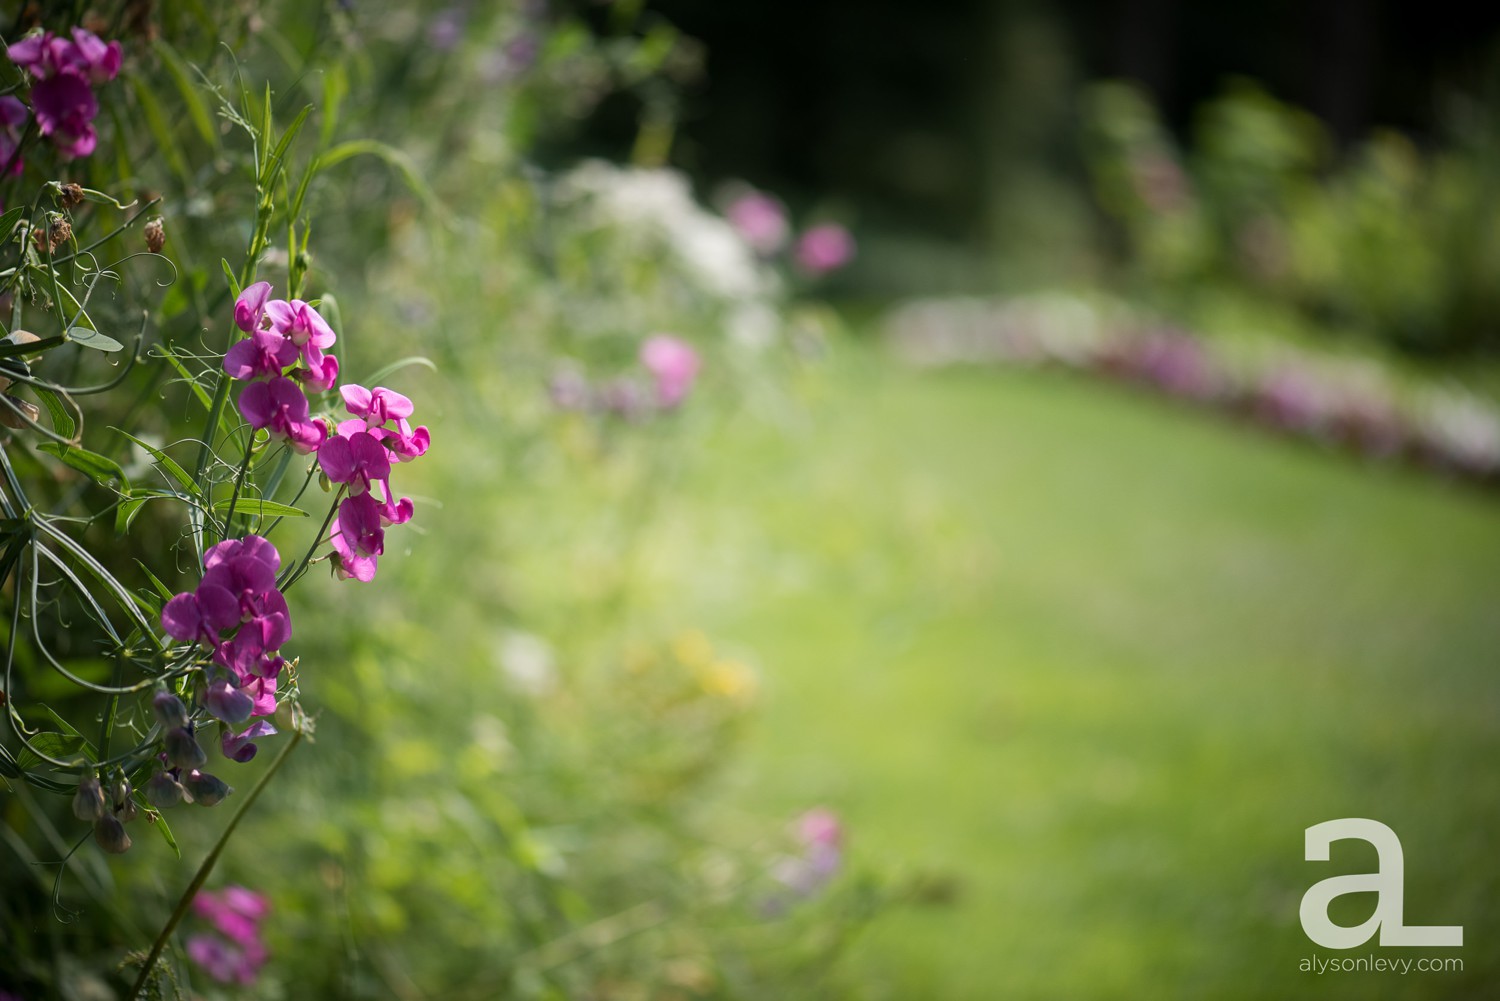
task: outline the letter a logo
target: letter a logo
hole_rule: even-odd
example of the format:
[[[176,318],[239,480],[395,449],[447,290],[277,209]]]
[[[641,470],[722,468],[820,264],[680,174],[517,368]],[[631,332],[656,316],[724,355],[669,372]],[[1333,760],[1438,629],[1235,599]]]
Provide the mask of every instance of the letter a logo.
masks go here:
[[[1418,946],[1429,947],[1462,946],[1463,926],[1407,926],[1403,925],[1404,859],[1401,842],[1392,828],[1371,819],[1347,818],[1327,821],[1305,829],[1305,857],[1307,861],[1328,861],[1330,845],[1336,840],[1357,839],[1367,841],[1377,849],[1378,867],[1375,873],[1334,876],[1316,883],[1305,893],[1300,906],[1300,921],[1307,936],[1317,944],[1330,949],[1348,949],[1363,945],[1380,929],[1380,946]],[[1329,903],[1339,895],[1374,892],[1378,901],[1371,917],[1358,926],[1346,927],[1331,922],[1327,912]]]

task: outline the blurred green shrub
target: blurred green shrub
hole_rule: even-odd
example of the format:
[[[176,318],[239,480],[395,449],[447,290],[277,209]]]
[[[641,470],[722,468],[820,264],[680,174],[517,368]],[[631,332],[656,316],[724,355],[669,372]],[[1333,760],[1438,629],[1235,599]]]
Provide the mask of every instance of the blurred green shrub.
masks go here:
[[[1086,101],[1085,147],[1099,204],[1122,230],[1128,266],[1144,279],[1171,291],[1196,283],[1228,283],[1340,326],[1352,327],[1406,351],[1424,353],[1490,352],[1500,348],[1500,186],[1492,166],[1497,137],[1478,130],[1443,148],[1425,152],[1399,133],[1380,130],[1343,158],[1335,157],[1330,140],[1316,117],[1278,101],[1253,82],[1239,80],[1199,111],[1190,150],[1179,149],[1144,93],[1128,83],[1097,84]]]

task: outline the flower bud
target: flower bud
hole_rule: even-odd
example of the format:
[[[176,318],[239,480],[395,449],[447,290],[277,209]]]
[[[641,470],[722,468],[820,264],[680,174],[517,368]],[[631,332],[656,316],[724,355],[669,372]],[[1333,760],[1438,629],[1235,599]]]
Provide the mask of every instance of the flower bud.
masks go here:
[[[190,772],[184,781],[185,790],[192,796],[194,801],[203,806],[215,806],[232,792],[232,788],[214,775],[194,770]]]
[[[145,791],[147,801],[158,810],[168,809],[183,801],[186,794],[181,784],[169,772],[157,772],[148,781]]]
[[[168,691],[160,691],[153,698],[153,710],[158,721],[164,729],[184,728],[187,723],[187,713],[184,704],[176,694]]]
[[[79,820],[95,820],[108,814],[109,808],[98,775],[89,775],[80,782],[72,802],[73,813]]]
[[[114,790],[114,811],[119,820],[123,823],[129,823],[137,817],[137,807],[133,797],[133,788],[128,779],[121,777]]]
[[[120,854],[128,850],[132,843],[120,820],[112,815],[106,815],[94,821],[94,837],[97,844],[107,853]]]
[[[163,223],[160,217],[149,221],[144,226],[143,233],[148,251],[154,254],[159,254],[163,248],[165,239]]]
[[[207,762],[206,754],[191,733],[186,728],[180,727],[168,731],[165,735],[164,742],[169,762],[175,767],[186,770],[194,769]]]

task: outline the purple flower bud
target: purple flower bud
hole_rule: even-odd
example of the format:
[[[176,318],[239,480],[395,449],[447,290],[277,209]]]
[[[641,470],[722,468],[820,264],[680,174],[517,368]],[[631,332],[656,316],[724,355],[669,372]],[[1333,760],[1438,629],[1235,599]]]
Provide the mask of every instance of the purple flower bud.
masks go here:
[[[109,808],[99,778],[95,775],[89,775],[80,782],[72,802],[73,813],[80,820],[95,820],[109,814]]]
[[[191,733],[185,728],[175,728],[165,733],[164,742],[169,762],[176,768],[191,770],[207,762],[206,754]]]
[[[168,772],[157,772],[148,781],[145,792],[147,801],[158,810],[168,809],[183,801],[186,793],[181,784]]]
[[[153,699],[153,710],[158,721],[164,729],[172,729],[185,727],[187,723],[187,711],[181,699],[172,692],[163,691],[156,694]]]
[[[106,815],[94,821],[94,837],[97,844],[107,853],[120,854],[128,850],[132,843],[121,821],[112,815]]]
[[[232,788],[214,775],[193,770],[189,773],[184,781],[186,791],[198,805],[210,807],[216,805],[232,792]]]
[[[122,823],[129,823],[134,820],[137,814],[137,808],[133,796],[133,788],[128,779],[122,776],[114,788],[114,812]]]

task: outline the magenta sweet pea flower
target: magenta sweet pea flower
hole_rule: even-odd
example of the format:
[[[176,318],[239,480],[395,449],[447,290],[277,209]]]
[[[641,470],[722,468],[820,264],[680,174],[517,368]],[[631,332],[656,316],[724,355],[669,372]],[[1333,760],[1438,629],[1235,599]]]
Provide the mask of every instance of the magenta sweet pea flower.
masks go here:
[[[270,911],[270,903],[266,896],[239,886],[228,886],[218,893],[200,891],[193,901],[193,910],[198,917],[211,923],[213,931],[192,936],[187,943],[188,956],[219,982],[251,984],[270,955],[261,938],[260,926]]]
[[[358,430],[345,437],[341,426],[340,434],[329,438],[318,450],[318,461],[323,471],[333,483],[349,484],[351,496],[368,493],[373,482],[388,481],[391,474],[390,458],[386,449],[375,436],[364,430]]]
[[[296,382],[283,376],[274,376],[270,380],[249,383],[241,394],[238,404],[241,414],[253,428],[270,430],[275,435],[286,438],[296,451],[305,454],[315,451],[327,438],[327,428],[322,422],[309,420],[309,404],[306,396]]]
[[[425,453],[430,445],[430,435],[426,426],[413,429],[408,420],[414,411],[414,406],[407,397],[383,387],[370,390],[355,384],[347,384],[339,390],[349,412],[364,420],[365,427],[389,449],[394,460],[400,462],[419,457]],[[385,426],[395,421],[395,429]],[[344,433],[342,424],[339,433]]]
[[[383,554],[384,532],[381,515],[381,506],[367,493],[345,498],[340,504],[338,518],[339,532],[353,549],[356,555],[363,557],[376,557]]]
[[[216,645],[220,633],[239,624],[241,619],[239,602],[233,594],[220,588],[211,587],[205,591],[177,594],[164,605],[161,615],[162,626],[169,636],[182,642],[201,642],[209,646]]]
[[[236,300],[234,315],[236,325],[245,333],[253,333],[264,328],[265,323],[266,305],[272,290],[270,282],[261,281],[252,284],[244,289]]]
[[[257,738],[276,734],[277,730],[269,723],[264,720],[257,720],[241,733],[235,734],[230,730],[225,730],[221,737],[221,748],[226,757],[241,763],[249,762],[259,750],[253,740]]]
[[[51,139],[66,159],[87,157],[93,152],[97,139],[92,122],[98,111],[97,99],[85,78],[73,72],[61,72],[34,83],[31,93],[33,110],[41,133]]]
[[[763,192],[752,191],[735,199],[729,206],[726,212],[727,219],[749,246],[758,253],[767,256],[774,254],[785,244],[789,234],[789,225],[785,209],[778,200]]]
[[[122,51],[119,41],[105,42],[83,28],[76,27],[70,30],[74,40],[70,50],[64,53],[71,67],[81,72],[94,84],[100,84],[114,79],[121,67]]]
[[[302,383],[305,390],[311,393],[323,392],[332,388],[337,382],[339,371],[339,362],[333,354],[325,354],[320,367],[315,368],[301,367],[292,370],[290,376]]]
[[[219,677],[212,681],[208,686],[205,698],[205,705],[212,716],[225,722],[234,724],[243,723],[251,717],[254,709],[254,700],[250,695],[240,690],[224,677]]]
[[[653,377],[658,405],[666,408],[676,407],[685,399],[699,371],[700,363],[697,352],[686,342],[673,336],[661,334],[649,338],[643,345],[640,352],[640,361]]]
[[[300,351],[308,366],[314,371],[322,372],[323,351],[335,344],[336,334],[316,310],[301,300],[273,300],[265,304],[266,315],[270,318],[271,329],[288,338]]]
[[[823,223],[806,230],[799,239],[795,251],[796,262],[805,271],[813,275],[822,275],[843,267],[853,258],[855,251],[854,241],[847,229],[835,223]]]
[[[359,555],[345,538],[339,525],[335,524],[330,540],[333,550],[332,566],[338,579],[354,579],[364,583],[373,580],[377,573],[377,557]]]
[[[237,342],[230,347],[225,356],[223,364],[224,371],[233,379],[247,381],[263,377],[279,376],[286,367],[296,362],[299,350],[290,340],[272,330],[255,330],[250,337]]]
[[[281,559],[276,548],[269,540],[257,535],[248,535],[241,539],[220,542],[205,552],[204,557],[205,570],[211,569],[220,563],[242,557],[254,559],[267,565],[273,574],[280,568]]]

